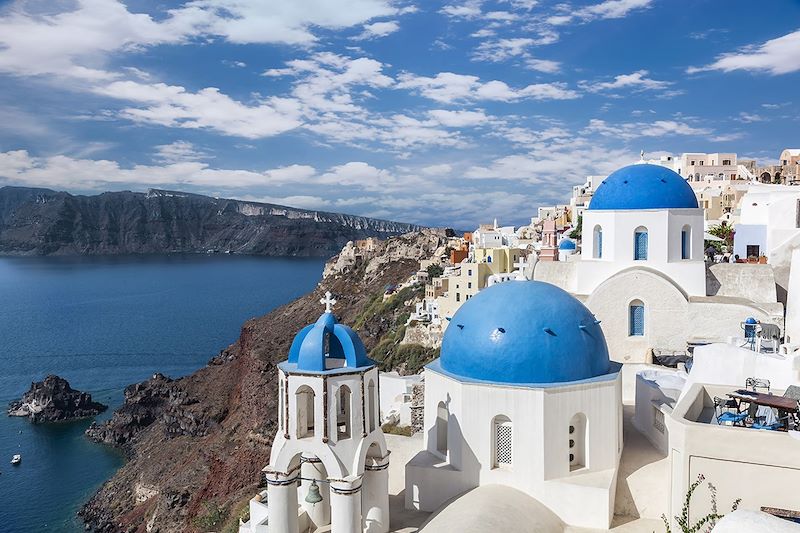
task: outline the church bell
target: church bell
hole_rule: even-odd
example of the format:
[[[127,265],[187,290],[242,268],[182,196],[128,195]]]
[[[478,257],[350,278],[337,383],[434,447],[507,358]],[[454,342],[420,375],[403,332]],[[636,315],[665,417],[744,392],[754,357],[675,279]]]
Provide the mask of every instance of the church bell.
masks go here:
[[[323,499],[320,493],[319,487],[315,480],[312,480],[312,484],[310,486],[307,494],[305,500],[307,503],[314,504],[321,502]]]

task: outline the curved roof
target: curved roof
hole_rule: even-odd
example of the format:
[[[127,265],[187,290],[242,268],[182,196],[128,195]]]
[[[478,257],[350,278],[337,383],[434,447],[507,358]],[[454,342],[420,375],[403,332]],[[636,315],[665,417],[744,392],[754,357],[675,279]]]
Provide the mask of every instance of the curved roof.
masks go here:
[[[560,242],[559,247],[560,250],[575,250],[576,248],[576,243],[570,239],[565,239]]]
[[[444,335],[439,363],[441,369],[457,378],[509,384],[550,384],[590,379],[610,373],[609,355],[605,339],[599,323],[587,308],[567,292],[553,285],[537,281],[517,281],[494,285],[483,290],[463,304],[453,317]]]
[[[677,173],[663,166],[648,164],[634,164],[617,170],[608,176],[595,191],[588,208],[590,210],[628,210],[684,208],[698,208],[696,197],[690,185]]]
[[[371,366],[375,364],[367,356],[365,347],[356,332],[347,326],[338,323],[331,312],[324,312],[315,324],[307,325],[295,336],[289,351],[288,363],[297,365],[296,370],[308,372],[324,372],[328,370],[337,370],[343,367],[351,369]],[[329,365],[329,359],[345,360]]]
[[[504,532],[563,533],[565,526],[555,513],[542,503],[519,490],[508,486],[496,484],[487,484],[474,489],[450,501],[422,525],[419,533],[449,533],[455,531],[462,533],[482,533],[488,531]]]

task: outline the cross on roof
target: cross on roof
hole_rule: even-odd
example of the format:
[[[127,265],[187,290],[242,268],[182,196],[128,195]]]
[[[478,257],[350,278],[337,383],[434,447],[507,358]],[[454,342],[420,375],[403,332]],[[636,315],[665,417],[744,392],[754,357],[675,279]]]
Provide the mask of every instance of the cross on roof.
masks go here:
[[[326,291],[324,298],[320,299],[320,304],[325,305],[325,313],[331,313],[333,305],[336,304],[337,300],[333,298],[330,291]]]
[[[526,257],[520,257],[518,262],[513,265],[515,267],[520,271],[524,271],[524,269],[527,265],[526,260],[525,262]]]

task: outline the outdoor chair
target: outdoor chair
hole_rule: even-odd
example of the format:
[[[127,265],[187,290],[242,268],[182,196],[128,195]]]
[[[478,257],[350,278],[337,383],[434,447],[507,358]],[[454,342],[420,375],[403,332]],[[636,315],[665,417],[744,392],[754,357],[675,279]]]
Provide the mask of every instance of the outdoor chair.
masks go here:
[[[800,408],[800,386],[790,385],[785,391],[783,396],[798,401],[798,407]],[[796,412],[792,413],[787,413],[788,422],[787,425],[790,429],[800,429],[800,409]]]
[[[758,389],[762,389],[764,393],[769,393],[770,387],[770,381],[766,379],[756,378],[746,378],[746,388],[754,392],[759,392]]]
[[[762,323],[756,331],[756,351],[760,353],[765,343],[769,343],[770,349],[772,353],[776,353],[780,342],[780,327],[774,324],[768,324]]]
[[[744,422],[747,417],[747,413],[742,413],[738,412],[738,404],[735,400],[717,397],[714,397],[714,403],[716,419],[719,425],[744,425]]]

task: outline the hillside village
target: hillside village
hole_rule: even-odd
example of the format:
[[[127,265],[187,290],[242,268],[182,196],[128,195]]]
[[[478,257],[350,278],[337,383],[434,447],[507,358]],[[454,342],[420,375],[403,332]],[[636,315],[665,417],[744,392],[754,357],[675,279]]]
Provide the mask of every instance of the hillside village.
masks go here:
[[[279,386],[278,429],[265,473],[268,488],[253,498],[239,530],[243,533],[283,531],[484,531],[501,527],[511,531],[653,531],[709,523],[718,531],[798,531],[800,504],[793,489],[800,479],[800,262],[800,150],[783,150],[779,166],[759,167],[732,154],[686,154],[638,162],[574,188],[569,203],[540,209],[529,225],[516,228],[492,222],[460,236],[451,231],[410,277],[398,285],[387,285],[375,304],[413,308],[390,340],[366,351],[358,333],[364,324],[338,324],[335,315],[336,295],[329,292],[320,300],[321,317],[297,334],[285,362],[278,365]],[[321,287],[346,271],[381,269],[373,253],[385,245],[372,239],[349,243],[327,267]],[[403,346],[424,357],[398,374],[380,362]],[[722,518],[716,506],[734,510]]]

